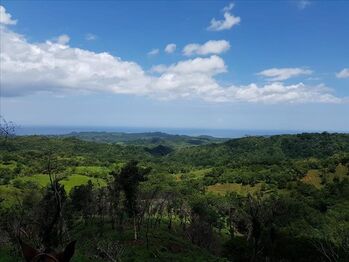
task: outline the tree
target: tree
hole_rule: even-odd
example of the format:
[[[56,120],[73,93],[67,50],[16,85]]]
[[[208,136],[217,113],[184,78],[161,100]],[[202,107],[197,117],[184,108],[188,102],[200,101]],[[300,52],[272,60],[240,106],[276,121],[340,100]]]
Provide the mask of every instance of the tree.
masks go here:
[[[4,137],[6,142],[7,138],[13,136],[15,133],[16,126],[15,125],[12,121],[8,121],[3,117],[0,114],[0,137]]]
[[[128,216],[133,219],[134,235],[134,239],[137,240],[138,236],[137,227],[139,227],[137,221],[137,217],[139,212],[139,208],[137,202],[138,195],[139,191],[139,182],[146,180],[145,176],[151,171],[147,168],[142,168],[138,166],[138,161],[130,161],[121,169],[120,173],[111,172],[114,177],[115,196],[117,201],[120,201],[119,197],[120,189],[124,193],[125,197],[124,204],[125,210]]]
[[[190,224],[188,230],[190,239],[193,243],[206,248],[211,248],[212,244],[214,244],[214,232],[213,228],[218,225],[219,221],[219,213],[217,209],[217,201],[215,201],[219,199],[211,195],[195,194],[190,201],[191,210],[190,219]]]
[[[93,187],[91,180],[90,179],[86,185],[75,186],[72,190],[71,189],[70,196],[73,209],[73,210],[79,212],[85,220],[89,218],[93,213],[93,204],[94,200]]]
[[[53,247],[57,246],[63,242],[63,236],[65,232],[64,223],[62,214],[63,208],[67,198],[66,193],[63,186],[59,184],[57,180],[47,187],[43,199],[39,202],[39,207],[37,211],[37,222],[40,226],[39,236],[40,236],[43,245],[47,248]],[[59,195],[57,199],[57,194]]]
[[[241,199],[237,202],[233,200],[233,207],[230,215],[231,217],[231,222],[239,233],[246,236],[252,250],[251,255],[251,261],[257,261],[264,251],[266,256],[272,256],[273,248],[272,248],[275,235],[275,227],[274,223],[279,213],[282,213],[282,209],[279,204],[279,200],[273,196],[264,196],[261,194],[256,196],[248,195],[245,199]]]

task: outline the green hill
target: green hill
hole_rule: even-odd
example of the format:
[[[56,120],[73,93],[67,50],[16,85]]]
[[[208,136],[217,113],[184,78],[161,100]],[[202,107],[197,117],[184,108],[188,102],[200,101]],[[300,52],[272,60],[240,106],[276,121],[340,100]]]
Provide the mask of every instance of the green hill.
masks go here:
[[[175,135],[159,132],[132,133],[116,132],[73,132],[65,135],[61,135],[58,137],[74,137],[86,141],[92,141],[94,142],[105,143],[127,145],[151,146],[164,145],[175,147],[184,147],[198,145],[203,145],[211,143],[217,143],[222,142],[228,139],[217,138],[209,136],[197,136]]]
[[[0,139],[0,235],[4,235],[4,244],[0,248],[0,257],[10,261],[17,261],[20,256],[13,228],[18,227],[24,232],[31,232],[31,236],[21,235],[28,243],[45,242],[47,246],[63,247],[67,237],[78,240],[76,253],[72,261],[102,261],[116,250],[108,250],[109,245],[118,246],[122,261],[251,261],[251,253],[258,258],[254,261],[324,261],[324,253],[315,246],[320,243],[326,251],[331,250],[342,261],[348,261],[347,234],[349,227],[348,217],[349,181],[349,134],[320,133],[258,137],[247,137],[222,141],[208,138],[209,144],[189,146],[187,138],[175,138],[162,133],[153,133],[141,143],[135,138],[130,144],[87,141],[81,137],[39,136],[23,136]],[[51,238],[44,238],[47,227],[57,242],[50,244]],[[59,223],[54,223],[59,208],[63,209]],[[50,177],[58,179],[52,185]]]
[[[229,165],[231,166],[245,164],[275,164],[290,160],[312,158],[325,158],[340,153],[349,153],[349,134],[311,133],[304,133],[295,135],[281,135],[266,137],[261,136],[255,137],[246,137],[237,139],[233,139],[220,144],[213,144],[192,148],[186,148],[178,150],[171,156],[171,160],[180,162],[186,164],[197,166],[212,166]]]

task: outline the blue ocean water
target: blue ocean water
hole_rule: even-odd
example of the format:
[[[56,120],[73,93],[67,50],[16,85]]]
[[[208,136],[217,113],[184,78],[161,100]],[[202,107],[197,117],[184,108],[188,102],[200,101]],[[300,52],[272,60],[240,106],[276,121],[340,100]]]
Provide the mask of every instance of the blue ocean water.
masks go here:
[[[170,134],[179,135],[197,136],[204,135],[222,138],[237,138],[247,136],[265,136],[281,134],[294,134],[301,133],[304,131],[294,130],[269,130],[225,129],[212,129],[178,128],[155,128],[143,127],[145,128],[137,127],[99,127],[77,126],[21,126],[16,129],[16,135],[58,135],[67,134],[73,132],[120,132],[131,133],[154,132],[162,132]]]

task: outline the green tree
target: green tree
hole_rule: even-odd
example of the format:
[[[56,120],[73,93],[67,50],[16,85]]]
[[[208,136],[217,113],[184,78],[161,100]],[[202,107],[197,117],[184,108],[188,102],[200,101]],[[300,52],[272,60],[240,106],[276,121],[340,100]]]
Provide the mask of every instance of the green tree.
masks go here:
[[[125,197],[124,204],[125,210],[128,216],[133,219],[134,235],[134,239],[137,240],[138,238],[138,232],[137,227],[139,227],[137,222],[139,211],[139,207],[137,201],[138,196],[139,192],[139,184],[146,179],[146,175],[150,172],[150,168],[143,168],[139,166],[137,161],[129,161],[120,171],[120,173],[111,173],[115,178],[115,182],[116,191],[119,189],[124,193]],[[119,196],[117,192],[115,192],[117,197],[119,202]]]

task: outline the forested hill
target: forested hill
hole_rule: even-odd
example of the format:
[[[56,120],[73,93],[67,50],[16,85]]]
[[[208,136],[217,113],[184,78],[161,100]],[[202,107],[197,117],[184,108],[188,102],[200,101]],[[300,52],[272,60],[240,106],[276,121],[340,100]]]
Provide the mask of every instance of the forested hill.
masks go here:
[[[16,247],[18,239],[13,232],[30,232],[29,236],[21,234],[27,243],[41,242],[48,246],[62,245],[66,235],[78,240],[76,254],[72,261],[105,261],[105,254],[100,252],[101,247],[115,247],[115,251],[121,250],[122,261],[312,261],[348,261],[349,217],[349,134],[312,133],[314,134],[284,135],[265,137],[247,137],[203,145],[187,146],[179,139],[179,145],[157,144],[131,144],[99,143],[71,137],[20,136],[0,137],[0,235],[4,237],[4,244],[0,245],[0,261],[19,262],[20,254]],[[58,212],[61,208],[60,222],[54,226]],[[329,251],[338,259],[326,260]],[[50,232],[50,238],[44,238],[46,232]],[[158,133],[165,140],[166,135]]]
[[[178,150],[168,157],[173,161],[178,161],[182,163],[197,166],[238,165],[251,163],[256,164],[276,164],[288,160],[292,160],[310,158],[325,158],[336,154],[349,152],[349,134],[327,133],[305,133],[294,135],[279,135],[268,137],[258,136],[260,137],[246,137],[237,139],[233,139],[220,144],[213,144],[190,148],[185,148]]]
[[[315,158],[327,158],[340,153],[349,153],[349,134],[309,133],[294,135],[281,135],[266,137],[261,136],[233,139],[219,143],[213,138],[199,140],[209,144],[194,146],[188,146],[188,139],[185,143],[182,138],[187,136],[180,136],[176,141],[174,136],[161,133],[151,133],[151,139],[156,139],[156,134],[160,135],[158,143],[153,144],[145,139],[142,144],[137,140],[130,141],[131,145],[123,144],[98,143],[87,141],[80,137],[61,137],[27,136],[14,138],[7,146],[0,149],[4,157],[18,154],[22,157],[32,161],[50,151],[65,157],[82,156],[91,163],[105,162],[126,161],[130,159],[135,159],[147,162],[155,162],[163,164],[173,164],[178,167],[199,166],[239,166],[249,164],[265,164],[269,165],[276,164],[291,160]],[[161,143],[163,138],[166,143]],[[127,134],[131,137],[135,134]],[[165,140],[166,135],[170,138]],[[140,138],[139,133],[136,137]]]
[[[65,135],[61,135],[58,137],[74,137],[86,141],[90,141],[94,142],[115,144],[130,145],[153,146],[164,145],[172,147],[184,147],[196,145],[203,145],[205,144],[223,142],[228,139],[217,138],[210,136],[198,136],[176,135],[169,134],[161,132],[130,133],[118,132],[73,132]]]

